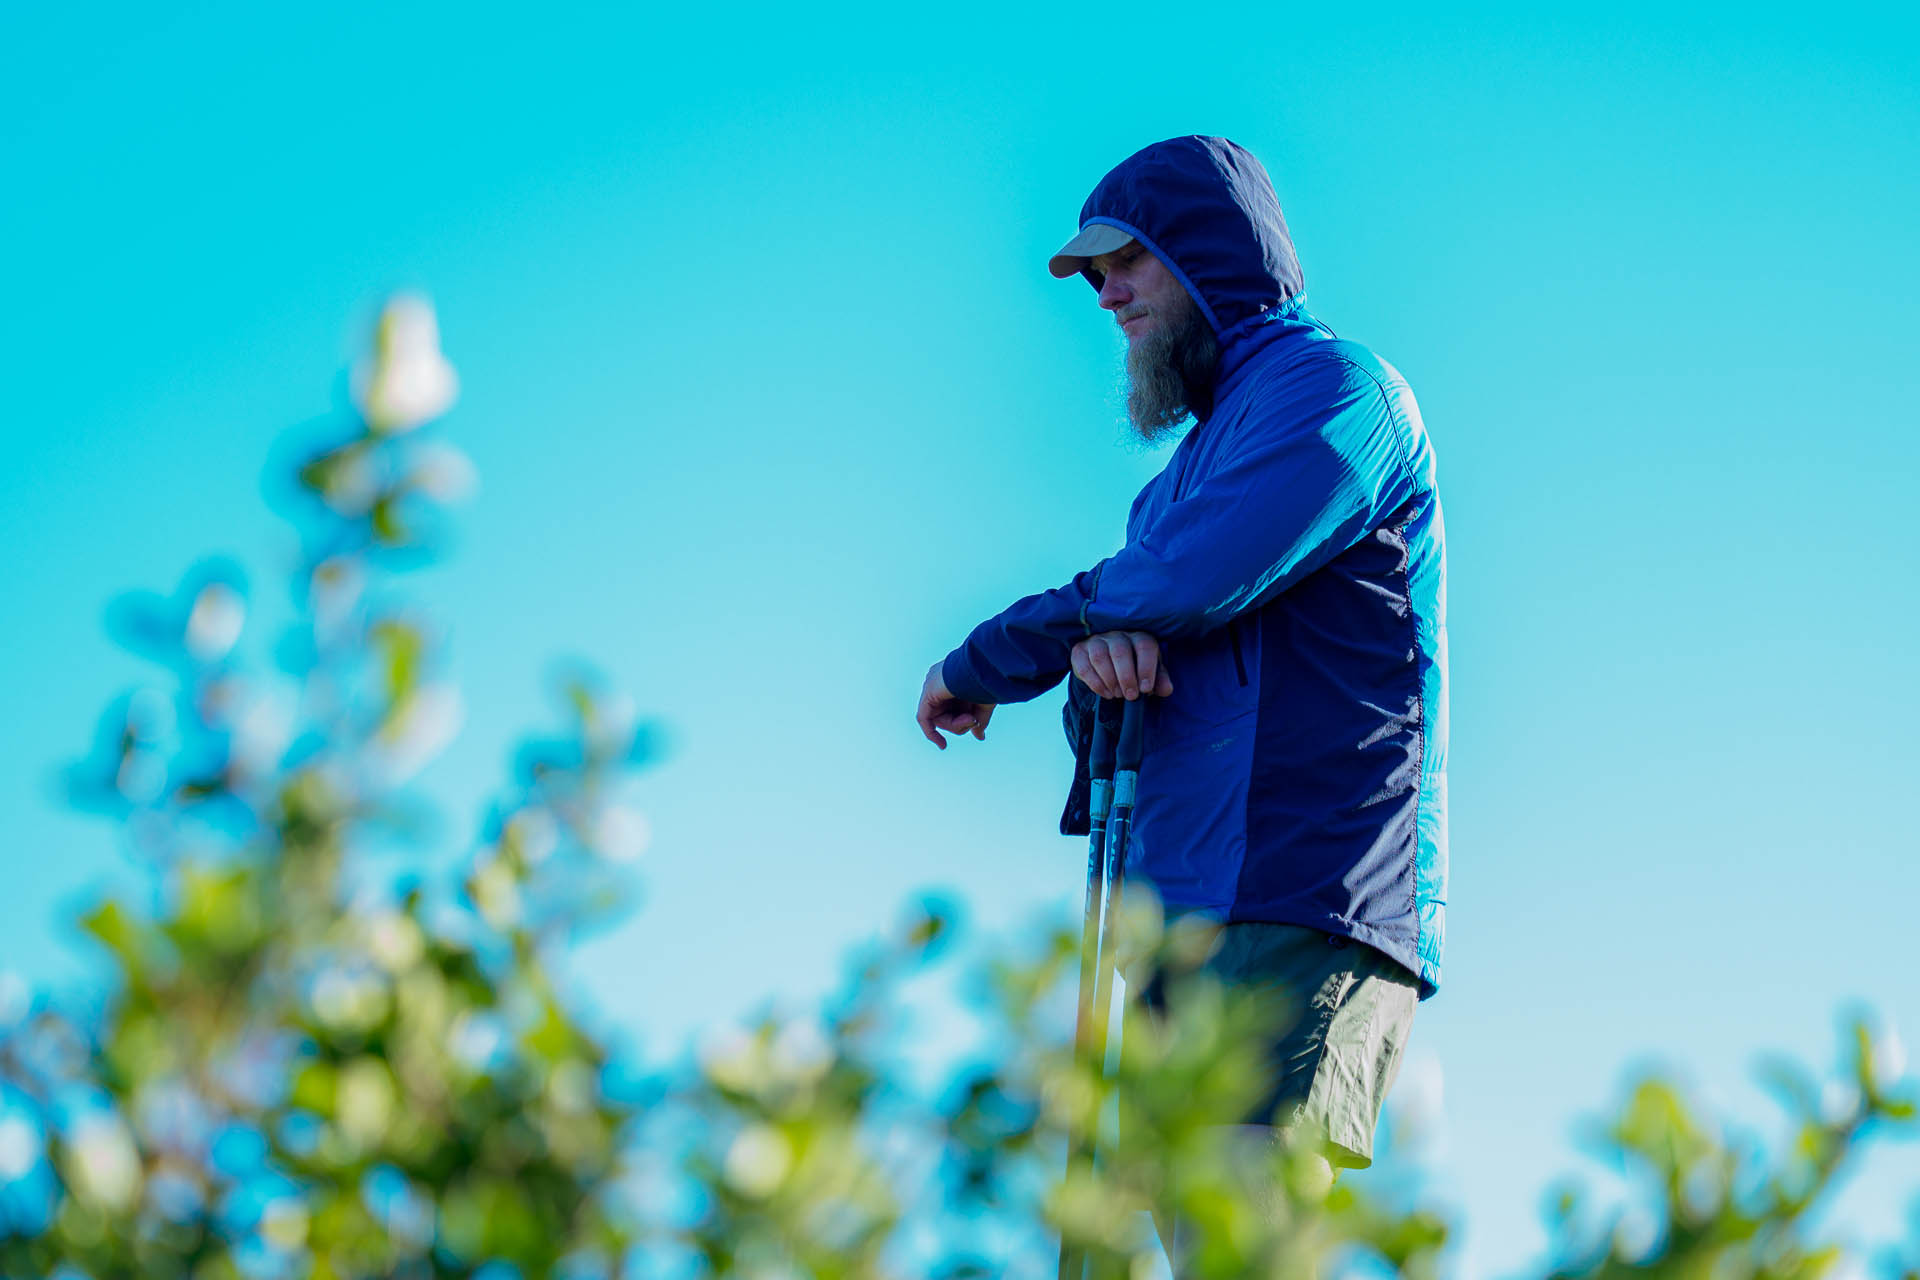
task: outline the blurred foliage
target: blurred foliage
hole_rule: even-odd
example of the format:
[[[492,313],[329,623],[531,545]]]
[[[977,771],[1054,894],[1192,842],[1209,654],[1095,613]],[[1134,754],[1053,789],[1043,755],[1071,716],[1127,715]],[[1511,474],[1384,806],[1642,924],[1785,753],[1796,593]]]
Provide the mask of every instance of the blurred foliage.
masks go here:
[[[1808,1227],[1810,1219],[1861,1142],[1882,1131],[1913,1129],[1916,1106],[1912,1090],[1886,1079],[1903,1067],[1897,1042],[1875,1044],[1868,1019],[1858,1017],[1849,1028],[1844,1073],[1824,1088],[1790,1063],[1770,1063],[1764,1074],[1787,1108],[1791,1133],[1782,1153],[1771,1156],[1756,1143],[1725,1140],[1669,1080],[1647,1076],[1634,1084],[1625,1103],[1599,1134],[1602,1147],[1654,1189],[1653,1203],[1594,1227],[1578,1190],[1568,1189],[1558,1196],[1552,1210],[1558,1261],[1550,1276],[1602,1280],[1645,1274],[1713,1280],[1797,1280],[1830,1274],[1842,1262],[1843,1249]]]
[[[856,960],[844,994],[814,1018],[762,1017],[710,1036],[690,1069],[643,1069],[588,1026],[555,975],[580,928],[617,917],[648,828],[624,796],[628,777],[657,755],[655,731],[584,666],[564,671],[556,692],[567,730],[518,749],[509,790],[446,885],[374,875],[369,850],[418,842],[431,822],[409,784],[461,728],[460,692],[442,677],[434,630],[391,592],[396,573],[433,556],[448,506],[473,488],[473,465],[429,429],[458,393],[429,305],[403,296],[383,310],[368,357],[351,372],[352,409],[289,468],[303,550],[292,580],[296,618],[275,646],[282,687],[243,669],[236,652],[249,614],[246,576],[229,560],[203,561],[172,596],[129,592],[108,610],[112,636],[170,673],[172,688],[139,687],[109,706],[90,754],[63,774],[70,802],[118,822],[153,874],[149,896],[100,901],[79,922],[111,960],[113,981],[97,1003],[0,993],[0,1276],[195,1277],[707,1276],[856,1278],[1051,1275],[1061,1241],[1085,1256],[1088,1276],[1144,1277],[1164,1266],[1151,1211],[1177,1213],[1195,1229],[1190,1276],[1439,1275],[1449,1226],[1421,1191],[1368,1175],[1333,1180],[1321,1153],[1301,1142],[1248,1151],[1207,1118],[1242,1111],[1265,1092],[1257,1046],[1288,1014],[1206,975],[1207,930],[1163,922],[1145,893],[1123,904],[1120,947],[1166,975],[1173,1012],[1163,1021],[1126,1009],[1117,1051],[1103,1064],[1070,1043],[1079,937],[1064,929],[994,959],[979,976],[987,1055],[962,1067],[936,1098],[917,1096],[897,1081],[899,988],[939,956],[956,926],[952,907],[927,900]],[[1723,1138],[1669,1079],[1641,1079],[1603,1132],[1606,1150],[1641,1174],[1649,1200],[1604,1216],[1575,1190],[1558,1197],[1553,1277],[1817,1277],[1842,1260],[1812,1216],[1861,1142],[1915,1122],[1899,1064],[1855,1021],[1844,1078],[1821,1087],[1787,1066],[1771,1069],[1794,1130],[1777,1152]]]
[[[237,652],[249,609],[245,576],[224,560],[198,565],[173,597],[131,593],[108,610],[115,639],[170,671],[174,689],[138,688],[107,712],[92,754],[65,773],[72,802],[120,821],[156,874],[150,902],[114,897],[84,913],[82,928],[109,952],[117,977],[102,1010],[68,1010],[43,999],[0,1038],[8,1124],[40,1149],[11,1152],[0,1272],[44,1277],[63,1264],[91,1276],[450,1276],[503,1260],[529,1275],[616,1270],[636,1238],[617,1185],[644,1089],[611,1090],[610,1051],[567,1005],[554,979],[555,954],[577,928],[619,906],[622,879],[612,868],[644,842],[645,822],[620,799],[622,775],[650,757],[648,727],[583,671],[567,672],[559,689],[569,732],[523,751],[511,791],[448,892],[377,883],[364,864],[368,848],[417,835],[424,818],[407,784],[459,731],[463,704],[443,677],[430,626],[384,592],[393,571],[421,559],[442,506],[471,488],[472,464],[424,428],[451,404],[455,383],[425,301],[401,297],[383,311],[370,358],[354,371],[354,410],[296,466],[294,495],[303,548],[293,580],[296,620],[274,648],[285,677],[279,684],[243,670]]]

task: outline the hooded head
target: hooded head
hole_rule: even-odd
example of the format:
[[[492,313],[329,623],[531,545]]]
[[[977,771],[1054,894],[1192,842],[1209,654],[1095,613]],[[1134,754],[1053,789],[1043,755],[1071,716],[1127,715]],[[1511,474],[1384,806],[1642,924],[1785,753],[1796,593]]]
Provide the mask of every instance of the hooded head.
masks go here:
[[[1278,201],[1266,170],[1249,152],[1225,138],[1190,135],[1155,143],[1129,157],[1104,176],[1082,207],[1079,232],[1049,263],[1053,275],[1063,278],[1080,272],[1098,288],[1102,282],[1090,264],[1091,258],[1135,238],[1153,252],[1184,285],[1217,335],[1296,296],[1303,288],[1302,275]]]

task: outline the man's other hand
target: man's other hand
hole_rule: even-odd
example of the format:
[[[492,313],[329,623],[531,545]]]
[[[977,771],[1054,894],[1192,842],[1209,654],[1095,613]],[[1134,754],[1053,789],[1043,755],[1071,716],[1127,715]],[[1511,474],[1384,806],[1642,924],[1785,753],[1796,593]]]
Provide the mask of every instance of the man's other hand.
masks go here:
[[[956,734],[971,732],[977,740],[984,740],[986,728],[996,704],[971,702],[955,697],[943,682],[942,663],[935,663],[927,674],[918,705],[917,721],[925,736],[943,751],[947,744],[938,731],[943,730]]]
[[[1091,636],[1075,644],[1070,654],[1073,674],[1102,698],[1123,698],[1133,701],[1144,693],[1164,697],[1174,692],[1171,680],[1161,660],[1159,641],[1152,634],[1141,631],[1111,631]]]

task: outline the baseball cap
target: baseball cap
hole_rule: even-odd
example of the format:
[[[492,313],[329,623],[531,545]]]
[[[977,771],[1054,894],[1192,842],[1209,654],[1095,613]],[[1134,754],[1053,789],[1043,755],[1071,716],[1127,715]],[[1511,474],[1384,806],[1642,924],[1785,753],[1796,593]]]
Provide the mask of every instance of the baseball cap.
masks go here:
[[[1104,223],[1091,223],[1084,227],[1050,258],[1049,270],[1054,277],[1063,279],[1084,271],[1093,257],[1114,251],[1133,241],[1134,237],[1120,228]]]

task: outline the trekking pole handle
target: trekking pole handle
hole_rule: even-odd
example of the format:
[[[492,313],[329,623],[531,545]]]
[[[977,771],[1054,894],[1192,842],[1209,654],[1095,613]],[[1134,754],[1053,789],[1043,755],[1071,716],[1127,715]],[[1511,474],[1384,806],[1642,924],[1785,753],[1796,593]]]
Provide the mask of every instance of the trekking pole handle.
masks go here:
[[[1119,733],[1115,748],[1115,766],[1118,771],[1138,772],[1142,761],[1144,746],[1144,716],[1145,696],[1123,702]]]
[[[1102,700],[1095,708],[1089,759],[1089,779],[1112,781],[1115,772],[1117,751],[1116,746],[1117,729],[1123,729],[1125,725],[1116,726],[1115,718],[1109,708],[1110,700]]]

